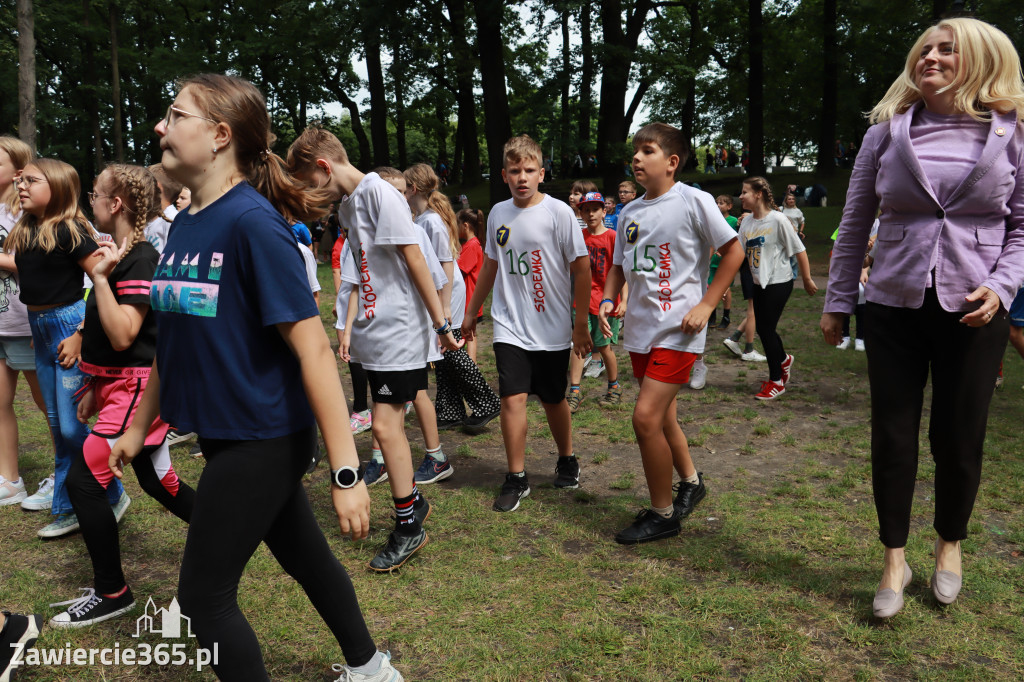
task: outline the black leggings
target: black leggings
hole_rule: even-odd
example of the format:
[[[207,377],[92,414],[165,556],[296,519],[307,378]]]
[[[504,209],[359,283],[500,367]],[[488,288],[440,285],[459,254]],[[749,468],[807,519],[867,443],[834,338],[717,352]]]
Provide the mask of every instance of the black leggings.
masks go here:
[[[864,316],[865,304],[856,304],[854,315],[856,319],[856,338],[864,340]],[[842,337],[850,337],[850,316],[843,316]]]
[[[285,436],[266,440],[242,441],[199,438],[207,463],[197,487],[195,504],[181,567],[178,597],[183,613],[191,618],[192,628],[203,648],[219,647],[219,663],[213,667],[220,680],[269,681],[256,635],[237,605],[237,592],[241,573],[261,542],[265,542],[283,569],[298,582],[339,643],[348,665],[365,665],[376,653],[376,646],[367,630],[351,580],[330,548],[314,516],[301,481],[317,441],[315,426]],[[323,487],[318,493],[329,497],[330,491]]]
[[[435,405],[438,421],[463,421],[466,417],[465,402],[476,416],[495,414],[500,411],[500,400],[484,379],[479,369],[463,347],[454,351],[450,350],[445,352],[441,361],[435,363],[437,390]],[[460,330],[453,328],[453,334],[457,341],[462,339]]]
[[[125,587],[126,581],[122,568],[117,520],[107,498],[107,492],[90,469],[83,456],[78,456],[72,461],[67,480],[68,493],[79,522],[82,534],[93,565],[95,590],[100,594],[113,594]],[[172,494],[165,486],[155,468],[153,458],[156,453],[166,455],[166,443],[159,446],[148,446],[132,461],[131,465],[143,490],[187,524],[191,516],[195,495],[194,490],[183,482],[177,481],[176,494]]]
[[[759,285],[755,285],[753,293],[753,300],[757,333],[765,350],[771,380],[777,382],[782,380],[782,362],[786,359],[786,354],[782,340],[776,330],[779,320],[793,289],[793,280],[783,283],[771,284],[764,288]]]
[[[352,399],[353,405],[352,412],[362,412],[368,409],[367,396],[368,382],[366,373],[361,363],[349,362],[348,365],[350,372],[353,391],[353,395]]]

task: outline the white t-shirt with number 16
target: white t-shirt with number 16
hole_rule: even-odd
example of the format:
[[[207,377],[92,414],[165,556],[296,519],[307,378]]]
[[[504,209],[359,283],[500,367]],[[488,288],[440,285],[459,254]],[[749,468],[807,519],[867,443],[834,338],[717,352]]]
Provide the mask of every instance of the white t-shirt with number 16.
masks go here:
[[[511,199],[495,205],[488,216],[485,254],[498,263],[491,312],[494,323],[494,342],[511,344],[527,350],[563,350],[570,347],[572,330],[570,313],[573,294],[571,289],[569,266],[577,258],[589,255],[572,209],[567,205],[545,194],[540,204],[525,209],[516,207]]]

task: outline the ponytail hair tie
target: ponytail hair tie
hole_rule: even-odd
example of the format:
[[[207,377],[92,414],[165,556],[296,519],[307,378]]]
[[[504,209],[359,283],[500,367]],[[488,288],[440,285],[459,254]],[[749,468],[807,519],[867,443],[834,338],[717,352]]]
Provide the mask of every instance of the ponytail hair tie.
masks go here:
[[[269,158],[272,153],[271,149],[267,148],[259,152],[259,160],[264,163],[268,161]]]

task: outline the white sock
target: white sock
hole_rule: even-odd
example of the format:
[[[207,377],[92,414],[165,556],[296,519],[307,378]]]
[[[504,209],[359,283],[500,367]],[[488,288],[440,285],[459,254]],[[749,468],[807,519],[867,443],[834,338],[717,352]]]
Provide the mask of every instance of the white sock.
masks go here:
[[[381,449],[373,448],[371,452],[372,456],[372,461],[382,464],[384,461]]]
[[[692,484],[699,484],[699,477],[696,471],[692,476],[683,479],[685,483]]]
[[[435,460],[441,462],[445,462],[447,458],[442,449],[440,445],[435,449],[426,449],[426,454]]]
[[[386,658],[383,652],[377,651],[373,657],[366,663],[360,666],[349,666],[352,671],[362,675],[371,675],[379,671]]]
[[[673,505],[668,505],[670,506],[664,508],[660,508],[652,507],[652,511],[656,513],[666,519],[671,518],[674,512],[674,508]]]

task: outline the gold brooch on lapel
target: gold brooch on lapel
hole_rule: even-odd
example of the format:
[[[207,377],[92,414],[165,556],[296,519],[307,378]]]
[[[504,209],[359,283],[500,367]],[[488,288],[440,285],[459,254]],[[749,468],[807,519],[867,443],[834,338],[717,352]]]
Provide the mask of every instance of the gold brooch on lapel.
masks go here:
[[[1005,135],[1006,131],[1005,128],[1001,127],[997,127],[994,131],[996,135],[1001,137]]]

